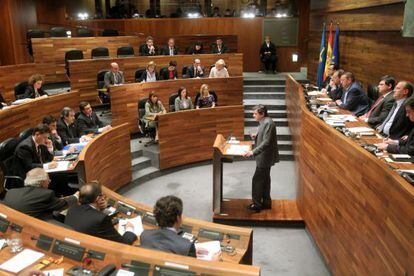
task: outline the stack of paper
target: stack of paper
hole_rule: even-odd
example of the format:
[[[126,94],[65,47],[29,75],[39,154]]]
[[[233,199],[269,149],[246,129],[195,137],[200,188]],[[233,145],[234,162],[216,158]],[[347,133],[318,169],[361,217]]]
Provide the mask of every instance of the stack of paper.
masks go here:
[[[197,243],[195,244],[197,259],[199,259],[209,261],[218,261],[220,258],[221,253],[221,249],[220,242],[218,241],[208,241],[210,242]]]
[[[353,128],[349,128],[348,130],[353,133],[372,133],[375,131],[371,128],[367,127],[351,127]]]
[[[137,216],[137,217],[129,219],[120,219],[118,225],[118,231],[120,235],[123,235],[126,231],[126,225],[129,221],[134,227],[134,231],[133,231],[135,235],[140,236],[144,229],[143,228],[141,217],[142,216]]]
[[[311,91],[306,93],[310,96],[316,96],[323,95],[325,94],[319,91]]]
[[[50,169],[48,168],[50,163],[45,163],[44,162],[43,167],[48,173],[53,172],[59,172],[66,171],[68,170],[71,163],[70,161],[59,161],[55,163],[57,163],[57,167],[52,169]]]
[[[250,146],[248,145],[239,145],[231,144],[227,150],[226,149],[226,154],[231,155],[244,155],[248,150],[249,152]]]
[[[0,269],[5,270],[9,272],[15,273],[19,273],[22,270],[31,265],[38,260],[44,256],[44,254],[30,249],[26,249],[24,250],[7,261],[0,265]]]
[[[328,119],[337,120],[339,120],[345,122],[356,122],[357,120],[355,116],[351,115],[343,115],[338,114],[334,115],[330,115],[329,114]]]

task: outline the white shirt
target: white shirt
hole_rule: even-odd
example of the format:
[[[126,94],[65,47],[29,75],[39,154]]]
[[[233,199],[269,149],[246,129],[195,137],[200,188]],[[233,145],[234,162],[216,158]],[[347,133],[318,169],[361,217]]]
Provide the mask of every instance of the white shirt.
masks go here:
[[[155,82],[156,80],[156,75],[155,71],[151,74],[147,69],[147,75],[145,80],[143,81],[146,82]]]
[[[387,135],[389,135],[389,132],[394,120],[397,113],[401,107],[403,103],[406,99],[404,98],[397,101],[396,102],[397,105],[393,113],[386,123],[385,124],[383,128],[383,133]]]
[[[225,78],[229,77],[229,76],[228,72],[226,68],[223,68],[223,69],[219,71],[215,68],[217,67],[213,67],[210,72],[209,78]]]

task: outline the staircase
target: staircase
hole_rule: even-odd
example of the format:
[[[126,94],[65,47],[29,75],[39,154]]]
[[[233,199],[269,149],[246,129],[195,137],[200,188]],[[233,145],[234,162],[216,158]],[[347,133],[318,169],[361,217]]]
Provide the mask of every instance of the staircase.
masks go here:
[[[245,78],[244,83],[243,99],[245,110],[245,119],[244,123],[245,129],[245,140],[251,140],[250,133],[256,133],[258,124],[253,117],[253,112],[252,108],[256,105],[261,104],[267,106],[269,115],[277,125],[277,135],[280,160],[287,161],[293,161],[292,143],[290,131],[288,127],[285,97],[285,82],[284,78],[275,78],[273,79],[267,78],[261,79],[255,78],[253,79]]]

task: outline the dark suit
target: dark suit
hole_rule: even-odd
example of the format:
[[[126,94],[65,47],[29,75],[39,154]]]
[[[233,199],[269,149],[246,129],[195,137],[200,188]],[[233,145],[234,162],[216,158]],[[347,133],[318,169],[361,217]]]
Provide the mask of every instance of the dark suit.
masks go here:
[[[160,51],[160,55],[165,55],[169,56],[170,54],[170,49],[168,45],[163,47],[162,47]],[[173,55],[178,55],[178,47],[174,46],[173,49]]]
[[[191,47],[190,47],[187,52],[187,54],[204,54],[204,51],[202,47],[200,50],[196,50],[195,47],[195,46]]]
[[[413,128],[414,127],[414,123],[406,116],[406,111],[404,105],[408,98],[404,100],[404,101],[398,110],[396,114],[389,130],[389,138],[394,139],[400,139],[403,135],[408,135]],[[392,108],[387,117],[383,122],[378,128],[379,131],[383,132],[383,129],[385,125],[388,120],[388,117],[392,115],[393,109],[397,104],[397,102],[395,102]]]
[[[221,48],[219,50],[216,44],[213,44],[212,47],[211,53],[214,54],[223,54],[228,52],[228,49],[226,45],[222,44]]]
[[[78,115],[77,122],[78,132],[82,135],[90,133],[97,133],[99,128],[105,127],[103,123],[93,111],[91,117],[87,116],[82,112]]]
[[[196,257],[195,248],[194,243],[192,243],[188,240],[178,235],[177,233],[170,229],[164,228],[160,228],[162,229],[144,230],[141,235],[140,238],[141,247],[163,251],[165,252],[188,256]]]
[[[164,68],[160,71],[161,79],[165,80],[172,79],[176,79],[178,78],[178,74],[176,69],[175,68],[173,72],[173,76],[174,77],[170,78],[170,70],[169,72],[168,68]]]
[[[76,125],[73,123],[68,126],[61,117],[57,123],[57,131],[62,140],[63,147],[64,146],[74,143],[79,143],[79,134]]]
[[[24,98],[36,98],[36,95],[34,87],[32,85],[28,85],[26,88],[25,93],[23,97]],[[43,88],[39,88],[38,91],[39,96],[47,95]]]
[[[52,161],[54,156],[49,152],[47,147],[43,145],[39,145],[40,154],[37,153],[35,144],[31,135],[24,140],[20,142],[16,148],[14,153],[13,168],[14,175],[20,176],[24,180],[27,172],[34,168],[43,168],[43,163],[47,163]]]
[[[253,150],[253,155],[256,161],[256,170],[252,180],[252,198],[254,203],[260,207],[271,205],[270,188],[271,190],[270,168],[276,163],[279,162],[279,156],[277,142],[276,125],[270,117],[264,117],[259,124],[258,132],[255,138],[255,147]]]
[[[131,232],[127,231],[121,236],[114,227],[111,221],[111,218],[100,211],[92,207],[88,204],[84,204],[80,205],[75,205],[69,208],[65,220],[65,224],[71,226],[75,230],[87,234],[101,238],[127,244],[132,244],[137,238],[135,234]]]
[[[341,99],[343,94],[343,89],[341,85],[339,85],[334,89],[333,89],[329,86],[327,90],[327,93],[332,100],[335,101]]]
[[[154,47],[154,52],[152,53],[150,53],[149,49],[147,44],[144,44],[140,46],[139,52],[141,56],[155,56],[157,54],[157,50],[155,46]]]
[[[260,50],[260,57],[262,62],[264,63],[266,71],[267,69],[268,71],[271,64],[272,68],[272,71],[276,71],[276,63],[277,61],[276,48],[275,44],[271,42],[269,44],[269,48],[266,43],[267,42],[264,42],[261,47]],[[265,54],[265,52],[270,52],[270,54]]]
[[[354,115],[359,116],[363,114],[365,114],[368,109],[369,105],[369,101],[368,97],[361,87],[357,82],[353,82],[348,89],[343,91],[342,100],[341,98],[342,104],[339,105],[340,108],[345,109],[351,111]]]
[[[10,207],[23,213],[37,218],[41,218],[45,219],[51,217],[54,211],[59,211],[65,209],[69,206],[77,202],[77,198],[74,196],[70,196],[63,198],[57,198],[52,190],[46,188],[36,187],[24,187],[20,188],[10,189],[6,194],[4,198],[4,204]]]
[[[388,145],[386,151],[392,154],[407,154],[413,156],[414,156],[414,129],[412,129],[406,140],[402,140],[400,139],[398,144],[392,144]]]
[[[147,70],[145,70],[142,74],[140,79],[138,81],[140,82],[145,81],[146,83],[147,75]],[[159,74],[156,72],[155,71],[156,80],[157,80],[161,79],[159,78]]]
[[[369,117],[367,121],[370,126],[374,128],[383,123],[383,122],[386,118],[391,110],[395,102],[394,95],[393,97],[393,92],[391,92],[385,97],[381,96],[381,101],[373,108]]]
[[[107,88],[111,86],[112,85],[118,84],[122,84],[125,82],[124,77],[124,75],[122,71],[118,71],[117,73],[113,73],[112,71],[107,71],[109,72],[105,73],[104,78],[105,87]]]
[[[192,66],[191,66],[187,68],[187,72],[186,74],[187,78],[193,78],[200,77],[200,78],[204,77],[204,67],[200,68],[202,69],[202,73],[200,73],[197,69],[196,71],[193,64]]]

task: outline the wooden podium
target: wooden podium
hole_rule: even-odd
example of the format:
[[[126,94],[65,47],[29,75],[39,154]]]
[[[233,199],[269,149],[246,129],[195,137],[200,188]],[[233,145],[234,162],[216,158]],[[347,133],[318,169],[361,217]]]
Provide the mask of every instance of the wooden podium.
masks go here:
[[[234,158],[242,156],[243,152],[246,148],[251,149],[253,142],[245,141],[241,141],[236,144],[227,142],[223,135],[218,134],[213,145],[213,222],[217,222],[234,225],[276,225],[301,226],[305,225],[297,207],[296,200],[272,200],[272,209],[262,210],[258,213],[248,210],[247,206],[251,203],[251,199],[245,199],[223,198],[223,163],[229,163],[233,162]]]

